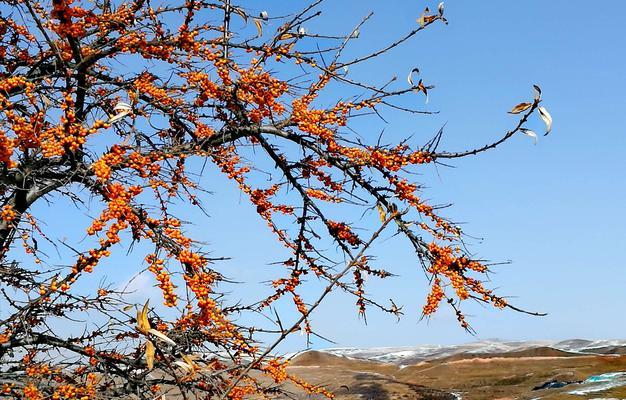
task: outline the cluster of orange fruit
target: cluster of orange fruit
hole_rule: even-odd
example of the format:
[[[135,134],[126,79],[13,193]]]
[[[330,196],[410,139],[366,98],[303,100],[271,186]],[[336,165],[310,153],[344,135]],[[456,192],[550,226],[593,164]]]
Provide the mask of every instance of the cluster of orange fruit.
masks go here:
[[[353,232],[347,224],[343,222],[339,222],[328,220],[326,223],[329,233],[340,241],[345,242],[353,246],[357,246],[362,243],[361,239]]]
[[[155,254],[148,254],[145,259],[149,266],[149,271],[155,274],[156,278],[159,283],[158,287],[162,290],[165,306],[172,307],[176,305],[177,297],[174,291],[174,286],[170,278],[170,274],[164,269],[164,260],[157,258]]]
[[[449,282],[457,297],[461,301],[470,298],[472,293],[484,301],[490,302],[495,306],[499,308],[505,307],[507,303],[503,298],[494,295],[491,290],[486,289],[480,280],[467,276],[468,273],[472,271],[479,274],[486,274],[488,270],[487,266],[477,261],[469,259],[462,255],[456,255],[461,249],[454,249],[449,246],[441,246],[433,242],[428,244],[428,248],[431,257],[428,272],[435,277],[431,286],[431,290],[428,296],[426,305],[423,310],[423,315],[429,315],[436,311],[440,302],[445,296],[441,278],[445,277]],[[456,317],[463,317],[459,312]],[[460,323],[465,321],[460,319]]]
[[[1,211],[0,214],[0,218],[4,221],[10,223],[16,219],[17,215],[17,214],[12,205],[8,204],[4,206],[3,206]]]

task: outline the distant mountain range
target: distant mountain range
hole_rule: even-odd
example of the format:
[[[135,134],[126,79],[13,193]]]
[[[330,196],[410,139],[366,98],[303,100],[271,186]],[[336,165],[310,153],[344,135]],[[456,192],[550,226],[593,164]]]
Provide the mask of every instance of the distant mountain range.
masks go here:
[[[510,352],[510,356],[520,357],[527,356],[535,357],[542,356],[567,356],[567,352],[576,355],[588,354],[593,355],[626,355],[626,340],[594,340],[572,339],[563,341],[516,341],[488,340],[458,345],[422,345],[406,347],[349,348],[330,348],[319,351],[337,356],[360,360],[364,360],[402,365],[412,365],[424,361],[428,361],[453,357],[458,358],[485,357],[493,356],[506,357]]]
[[[381,400],[404,399],[439,400],[507,400],[626,399],[626,340],[591,340],[574,339],[562,341],[514,341],[488,340],[460,345],[425,345],[405,347],[355,348],[336,348],[306,351],[293,356],[288,370],[314,384],[322,385],[335,393],[337,400]],[[290,398],[311,400],[307,395]]]

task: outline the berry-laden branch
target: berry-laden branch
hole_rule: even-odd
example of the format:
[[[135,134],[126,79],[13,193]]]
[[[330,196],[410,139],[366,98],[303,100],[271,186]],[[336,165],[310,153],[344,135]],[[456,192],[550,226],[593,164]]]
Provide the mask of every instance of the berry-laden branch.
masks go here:
[[[397,134],[393,145],[382,145],[374,130],[387,110],[415,115],[432,113],[400,103],[405,98],[425,100],[434,86],[414,68],[403,83],[390,76],[361,81],[351,73],[375,59],[388,57],[424,31],[446,22],[441,5],[435,13],[425,9],[404,35],[366,53],[345,55],[375,15],[369,14],[338,34],[316,31],[316,22],[324,17],[325,2],[317,0],[284,16],[227,0],[156,3],[146,1],[0,0],[0,386],[0,397],[35,400],[117,398],[153,399],[163,395],[231,399],[278,396],[287,382],[311,394],[333,397],[325,387],[312,386],[287,372],[288,361],[274,354],[279,345],[295,332],[316,336],[313,311],[335,290],[351,298],[363,320],[371,309],[402,316],[401,306],[370,296],[368,277],[384,279],[401,272],[384,269],[385,260],[377,260],[373,245],[386,232],[405,238],[430,287],[420,316],[429,317],[445,302],[452,308],[463,328],[470,330],[462,309],[467,300],[523,312],[487,287],[489,265],[466,252],[461,229],[443,215],[442,208],[427,202],[416,174],[441,161],[478,154],[501,146],[517,133],[538,138],[526,125],[537,114],[551,131],[552,117],[542,105],[541,89],[535,86],[535,98],[511,109],[518,121],[499,139],[470,151],[440,151],[441,132],[421,144]],[[211,213],[210,191],[220,189],[200,182],[201,175],[221,174],[239,190],[284,250],[273,260],[282,270],[248,302],[236,302],[225,291],[230,275],[200,237],[190,236],[180,208],[196,207],[198,215]],[[136,303],[136,295],[120,287],[121,282],[96,281],[111,263],[112,254],[140,258],[133,272],[147,277],[162,294],[162,304]],[[68,236],[60,237],[48,224],[50,208],[67,222]],[[369,130],[356,132],[355,118],[370,118]],[[319,297],[308,298],[306,287],[318,285]],[[246,324],[262,315],[269,324]]]

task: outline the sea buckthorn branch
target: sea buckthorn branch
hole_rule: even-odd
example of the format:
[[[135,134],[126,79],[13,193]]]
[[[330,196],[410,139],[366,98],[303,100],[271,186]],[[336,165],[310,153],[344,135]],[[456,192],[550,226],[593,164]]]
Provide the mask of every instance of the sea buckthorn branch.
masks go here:
[[[387,212],[393,212],[396,208],[391,202],[391,198],[383,194],[353,170],[342,165],[340,161],[333,157],[329,157],[317,146],[292,133],[284,132],[278,132],[269,126],[263,129],[279,136],[287,137],[314,151],[321,157],[325,157],[328,162],[335,165],[343,170],[357,183],[375,197],[377,202],[385,207]],[[432,277],[429,263],[436,262],[437,257],[432,254],[432,246],[415,234],[409,227],[415,223],[404,220],[402,215],[398,214],[395,219],[399,229],[411,242],[418,256],[424,270],[431,281],[435,283],[432,289],[438,291],[441,286],[441,281]],[[470,287],[481,292],[482,296],[470,296],[462,295],[463,300],[468,297],[481,302],[493,302],[499,306],[510,308],[519,312],[521,309],[510,304],[501,298],[484,289],[482,285],[478,285],[478,281],[469,280]],[[429,304],[434,304],[437,299],[447,299],[459,319],[460,324],[467,329],[471,329],[465,320],[455,301],[442,292],[439,296],[429,297]],[[483,273],[488,271],[484,265],[480,264],[479,272]],[[436,308],[429,306],[425,315],[431,314]],[[390,177],[389,172],[378,169],[384,176]],[[533,315],[546,315],[522,310],[527,313]],[[422,229],[429,230],[428,226],[421,224]],[[461,276],[458,278],[466,280],[467,278]],[[457,228],[453,231],[458,235]]]
[[[283,330],[280,335],[272,345],[268,346],[266,350],[258,356],[258,358],[248,364],[231,386],[221,395],[220,400],[224,400],[228,395],[230,391],[234,389],[241,379],[247,375],[249,371],[257,365],[264,359],[269,356],[276,347],[292,332],[297,329],[322,302],[326,296],[332,292],[334,288],[344,276],[348,274],[362,259],[369,248],[386,228],[389,223],[393,220],[394,214],[390,215],[361,247],[354,256],[350,255],[351,259],[342,270],[334,275],[331,280],[316,300],[303,315],[288,328]]]
[[[439,150],[441,132],[421,147],[413,148],[408,140],[384,147],[367,133],[362,139],[347,132],[354,118],[369,115],[381,117],[385,106],[413,114],[424,112],[397,104],[393,100],[433,89],[421,80],[404,88],[394,76],[380,83],[361,81],[346,75],[351,68],[388,53],[436,22],[446,22],[443,16],[426,12],[406,35],[378,49],[346,61],[343,54],[373,15],[366,15],[348,35],[325,35],[310,28],[322,15],[319,0],[286,17],[262,13],[252,25],[255,13],[228,0],[217,2],[193,1],[154,8],[148,1],[134,0],[115,5],[69,0],[54,0],[51,5],[25,0],[11,3],[18,21],[0,17],[0,254],[0,293],[8,307],[0,312],[0,361],[28,377],[14,386],[15,374],[0,366],[0,382],[9,384],[0,396],[34,400],[46,397],[89,400],[104,389],[111,398],[135,395],[147,400],[168,393],[192,399],[199,395],[237,399],[255,395],[270,397],[279,393],[287,381],[312,394],[332,395],[287,374],[285,360],[270,355],[277,344],[259,343],[260,334],[275,334],[278,343],[299,330],[315,336],[309,316],[330,290],[340,290],[353,297],[361,316],[371,306],[399,316],[401,307],[384,305],[367,296],[367,277],[389,278],[392,272],[372,267],[373,256],[363,254],[390,222],[413,248],[431,287],[422,314],[426,318],[444,301],[450,304],[462,326],[469,330],[460,306],[469,299],[522,312],[485,287],[489,265],[472,257],[464,247],[462,232],[442,215],[442,208],[428,203],[412,173],[430,163],[479,153],[498,147],[518,132],[528,134],[525,123],[534,112],[542,113],[540,91],[534,102],[517,105],[512,112],[521,115],[517,126],[495,142],[473,150],[453,153]],[[284,272],[271,282],[270,292],[249,304],[232,303],[223,290],[229,279],[205,250],[206,245],[186,234],[185,223],[176,216],[177,205],[184,204],[205,210],[201,195],[212,188],[198,184],[195,166],[209,162],[234,183],[285,249],[278,258]],[[137,309],[125,292],[102,288],[82,295],[94,270],[107,266],[106,259],[127,244],[144,260],[136,269],[146,271],[160,292],[166,309],[140,309],[136,319],[128,311]],[[77,245],[48,235],[42,215],[31,215],[40,199],[53,200],[65,195],[92,215],[85,240]],[[363,209],[365,218],[378,211],[382,226],[368,242],[352,220],[334,212],[342,208]],[[47,324],[52,319],[63,322],[87,317],[99,320],[77,335],[65,337]],[[307,274],[328,288],[317,302],[310,303],[303,294]],[[237,323],[239,314],[260,313],[279,328]],[[292,326],[283,326],[279,312],[285,306],[295,308],[299,320]],[[71,260],[58,267],[47,267],[50,248]],[[331,98],[330,82],[345,89],[342,100]],[[272,22],[277,22],[278,30],[268,32]],[[293,78],[294,67],[304,75]]]
[[[505,142],[522,129],[530,116],[536,112],[541,102],[541,98],[535,98],[531,105],[518,121],[517,125],[513,129],[509,131],[498,140],[478,148],[470,150],[458,152],[436,152],[436,147],[433,152],[433,157],[437,159],[447,159],[460,158],[478,154],[495,148]]]
[[[325,225],[329,233],[335,242],[349,259],[354,259],[349,245],[357,247],[362,244],[361,240],[351,232],[349,227],[344,223],[339,223],[328,219],[313,199],[309,196],[309,192],[305,189],[293,175],[290,169],[285,165],[284,158],[275,151],[272,147],[260,134],[257,138],[261,145],[284,174],[290,183],[300,194],[304,203],[305,208],[310,207]],[[351,290],[345,285],[339,286],[344,290],[349,292],[357,297],[357,303],[361,315],[365,316],[365,303],[374,305],[384,311],[390,312],[390,310],[370,299],[364,298],[363,282],[360,278],[359,268],[367,273],[376,275],[382,278],[390,276],[386,271],[373,270],[367,266],[366,260],[359,260],[356,264],[355,277],[356,291]],[[299,309],[303,313],[307,312],[303,309]]]

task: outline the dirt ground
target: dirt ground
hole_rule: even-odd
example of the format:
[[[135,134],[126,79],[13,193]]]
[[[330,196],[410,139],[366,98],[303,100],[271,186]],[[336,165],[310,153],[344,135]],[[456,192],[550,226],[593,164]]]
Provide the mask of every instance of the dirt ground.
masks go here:
[[[626,371],[626,355],[601,356],[572,354],[545,348],[518,353],[494,355],[460,355],[448,358],[425,362],[405,367],[389,364],[350,359],[313,351],[302,354],[292,361],[290,372],[303,378],[311,383],[320,384],[332,390],[340,400],[355,399],[369,400],[434,399],[494,400],[567,399],[626,399],[626,387],[618,388],[583,396],[566,394],[577,386],[571,385],[561,389],[533,390],[533,388],[553,379],[561,381],[576,381],[583,380],[590,376],[610,372]],[[312,397],[295,394],[296,399],[304,399]]]

